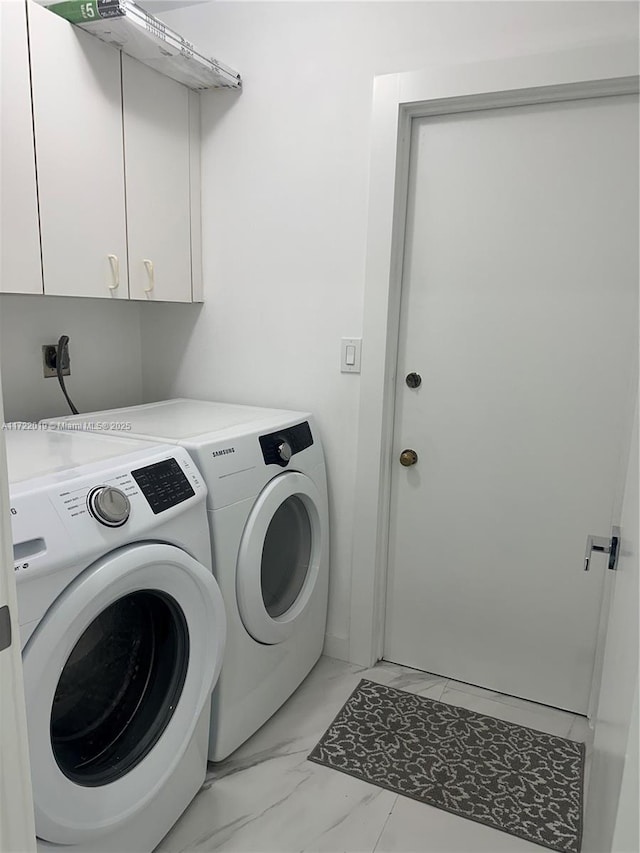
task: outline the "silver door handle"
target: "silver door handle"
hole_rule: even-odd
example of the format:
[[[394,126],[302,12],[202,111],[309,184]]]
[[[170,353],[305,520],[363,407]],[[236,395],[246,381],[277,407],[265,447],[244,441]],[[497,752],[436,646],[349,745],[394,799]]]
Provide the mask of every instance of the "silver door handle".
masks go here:
[[[612,526],[612,533],[611,538],[588,535],[587,539],[584,563],[584,570],[589,571],[592,552],[609,554],[608,569],[615,571],[617,566],[620,538],[620,528],[616,526]]]

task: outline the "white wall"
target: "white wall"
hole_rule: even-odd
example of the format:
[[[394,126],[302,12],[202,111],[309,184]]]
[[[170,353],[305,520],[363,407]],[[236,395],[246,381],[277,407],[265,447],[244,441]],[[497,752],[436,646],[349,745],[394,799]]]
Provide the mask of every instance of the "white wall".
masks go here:
[[[56,378],[43,378],[41,345],[56,343],[63,333],[70,337],[71,374],[65,381],[69,395],[81,412],[141,402],[142,395],[142,366],[140,321],[141,305],[109,300],[0,294],[0,356],[6,420],[38,420],[44,417],[67,414],[69,410]]]
[[[166,13],[165,19],[200,48],[242,71],[245,85],[243,94],[212,92],[202,95],[203,153],[203,236],[206,303],[201,308],[163,305],[149,306],[142,319],[145,398],[157,399],[175,394],[313,410],[318,417],[327,453],[331,501],[332,545],[328,652],[346,656],[349,625],[351,553],[359,376],[339,374],[339,338],[361,334],[362,320],[372,82],[375,74],[421,69],[431,64],[450,64],[552,50],[637,34],[637,8],[633,3],[597,2],[459,2],[251,3],[215,2]]]

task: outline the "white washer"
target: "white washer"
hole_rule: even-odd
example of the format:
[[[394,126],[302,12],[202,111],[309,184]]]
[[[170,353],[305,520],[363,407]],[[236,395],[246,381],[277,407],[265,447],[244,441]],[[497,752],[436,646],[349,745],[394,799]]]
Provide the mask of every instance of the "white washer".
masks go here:
[[[221,761],[246,740],[290,697],[320,657],[324,641],[327,607],[329,538],[325,461],[313,417],[305,413],[183,399],[175,400],[54,420],[59,425],[78,428],[105,428],[110,423],[130,425],[127,435],[154,441],[175,442],[188,450],[206,480],[214,570],[224,598],[228,622],[228,637],[223,667],[213,700],[209,760]]]
[[[205,486],[193,462],[182,448],[93,435],[29,429],[6,429],[16,576],[38,850],[73,850],[85,853],[150,853],[175,822],[203,783],[206,770],[211,692],[220,672],[226,632],[225,606],[211,570]]]

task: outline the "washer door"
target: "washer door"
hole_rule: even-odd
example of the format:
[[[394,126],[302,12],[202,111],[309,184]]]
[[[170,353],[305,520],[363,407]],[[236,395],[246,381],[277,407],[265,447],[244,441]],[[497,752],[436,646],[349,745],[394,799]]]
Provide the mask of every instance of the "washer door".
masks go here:
[[[37,836],[59,844],[78,844],[101,833],[114,830],[143,810],[167,781],[185,752],[220,671],[227,626],[221,594],[211,572],[179,548],[164,544],[147,543],[129,546],[113,552],[84,571],[53,604],[25,647],[23,661]]]
[[[269,645],[284,641],[294,632],[296,623],[309,606],[326,552],[326,509],[318,489],[307,476],[293,471],[276,477],[266,486],[257,499],[246,523],[239,550],[236,578],[236,590],[239,609],[246,630],[258,641]]]

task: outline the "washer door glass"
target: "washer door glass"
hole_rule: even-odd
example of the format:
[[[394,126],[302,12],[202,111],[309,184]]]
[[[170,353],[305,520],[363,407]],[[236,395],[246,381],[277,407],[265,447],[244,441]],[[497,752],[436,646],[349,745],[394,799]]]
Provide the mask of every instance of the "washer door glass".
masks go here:
[[[167,726],[180,698],[189,660],[189,634],[184,614],[173,598],[159,592],[137,591],[115,601],[93,620],[76,643],[62,671],[54,696],[51,714],[51,741],[55,759],[65,776],[78,784],[91,786],[107,784],[126,774],[147,755]]]
[[[261,570],[261,585],[263,601],[268,614],[273,618],[281,616],[294,604],[302,589],[310,567],[312,551],[312,529],[308,511],[300,498],[292,495],[284,501],[276,511],[266,532],[262,555]]]

